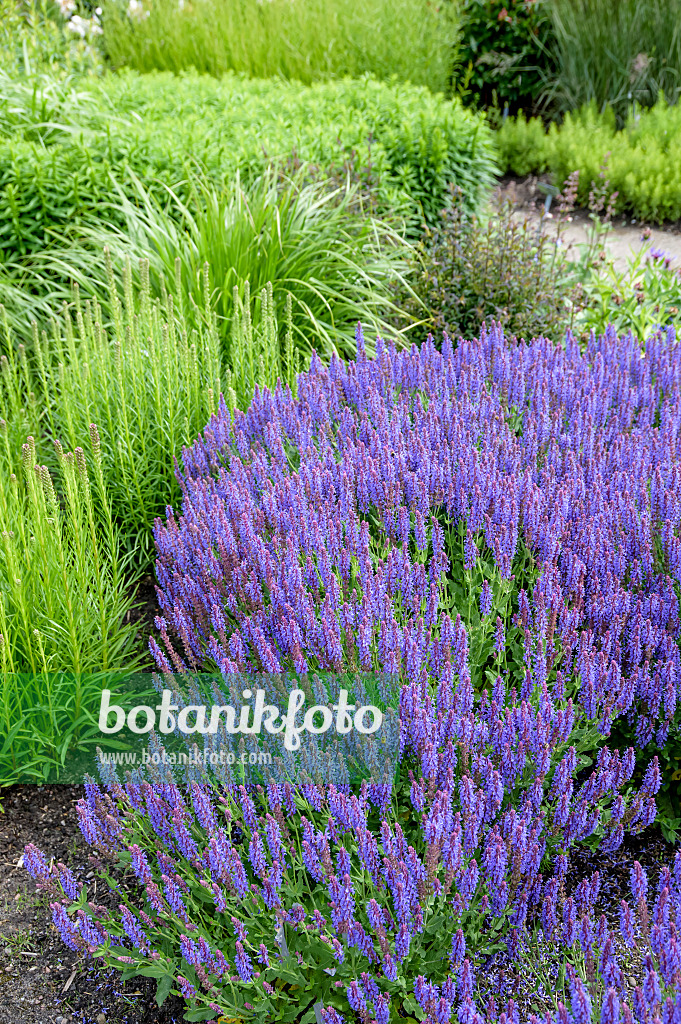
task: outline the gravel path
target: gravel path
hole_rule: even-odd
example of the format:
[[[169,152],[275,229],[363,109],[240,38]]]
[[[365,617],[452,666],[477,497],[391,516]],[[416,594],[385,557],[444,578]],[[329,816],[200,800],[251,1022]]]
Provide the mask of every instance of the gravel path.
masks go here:
[[[606,248],[612,258],[615,269],[619,272],[625,270],[629,259],[644,246],[651,245],[661,249],[674,258],[673,266],[681,268],[681,224],[662,227],[644,224],[618,216],[613,222],[605,239]],[[498,197],[512,199],[519,217],[528,217],[538,224],[544,216],[544,206],[546,195],[541,191],[541,179],[532,177],[525,179],[504,179],[494,192]],[[586,211],[576,209],[564,232],[565,241],[575,247],[588,243],[592,224]],[[557,209],[553,205],[545,222],[550,225]]]

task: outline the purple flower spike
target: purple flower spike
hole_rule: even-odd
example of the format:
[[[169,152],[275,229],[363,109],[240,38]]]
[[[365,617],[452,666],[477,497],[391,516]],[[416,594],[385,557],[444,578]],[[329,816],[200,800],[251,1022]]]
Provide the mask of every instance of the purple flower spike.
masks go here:
[[[247,982],[251,981],[253,974],[252,964],[241,942],[237,940],[236,947],[236,954],[234,960],[239,976],[243,982]]]

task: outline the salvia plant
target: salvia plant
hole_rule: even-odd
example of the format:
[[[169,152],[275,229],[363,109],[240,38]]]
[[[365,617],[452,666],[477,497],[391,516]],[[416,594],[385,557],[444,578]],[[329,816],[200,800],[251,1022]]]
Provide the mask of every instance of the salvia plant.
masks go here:
[[[118,779],[107,765],[100,786],[90,779],[79,808],[81,829],[115,898],[115,909],[95,904],[86,884],[30,846],[24,863],[51,897],[54,922],[68,945],[124,970],[158,978],[158,999],[172,990],[186,999],[187,1018],[385,1024],[408,1017],[430,1023],[538,1020],[563,1024],[675,1023],[681,1016],[681,970],[676,933],[681,924],[681,855],[659,875],[657,896],[639,864],[631,873],[632,900],[622,904],[619,930],[598,914],[599,874],[568,884],[570,851],[585,842],[607,854],[654,821],[661,773],[655,757],[634,786],[635,749],[612,750],[605,744],[613,723],[627,718],[640,748],[653,738],[661,745],[678,725],[679,648],[678,588],[681,570],[678,427],[681,410],[681,355],[672,329],[655,333],[645,346],[609,330],[582,350],[570,334],[561,348],[542,338],[519,345],[495,327],[475,341],[401,351],[378,340],[375,359],[368,360],[361,331],[354,363],[313,361],[294,398],[288,386],[258,390],[246,414],[221,403],[201,438],[182,454],[182,509],[155,526],[160,615],[150,645],[160,671],[169,679],[216,668],[227,680],[240,673],[379,671],[399,681],[400,763],[394,786],[365,782],[357,787],[277,782],[249,788],[194,774],[183,784],[160,768]],[[521,960],[544,978],[530,994],[503,980]]]

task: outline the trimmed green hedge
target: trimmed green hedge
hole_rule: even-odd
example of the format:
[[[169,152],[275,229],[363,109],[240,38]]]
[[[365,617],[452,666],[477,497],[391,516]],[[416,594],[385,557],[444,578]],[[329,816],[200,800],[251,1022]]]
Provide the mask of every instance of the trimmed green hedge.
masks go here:
[[[315,164],[323,168],[350,166],[378,181],[380,201],[386,212],[401,202],[415,223],[423,216],[432,224],[445,202],[452,181],[462,188],[467,205],[474,208],[482,200],[496,170],[492,132],[480,116],[465,110],[458,101],[447,101],[423,88],[364,79],[312,85],[255,80],[229,75],[221,80],[189,74],[176,77],[168,73],[141,75],[126,72],[79,85],[79,93],[50,94],[48,105],[28,85],[20,89],[7,78],[0,80],[0,251],[6,258],[31,253],[48,244],[51,236],[103,215],[115,179],[134,197],[128,168],[148,185],[155,181],[180,188],[181,194],[189,194],[188,177],[200,167],[214,183],[226,182],[238,172],[246,182],[261,173],[270,162]],[[46,106],[57,127],[44,128]]]
[[[612,188],[618,191],[616,210],[627,212],[640,219],[659,223],[681,219],[681,104],[671,106],[661,97],[653,108],[630,114],[623,130],[617,131],[613,111],[598,113],[594,107],[587,107],[566,116],[561,125],[551,124],[547,132],[539,119],[508,118],[496,134],[501,171],[521,175],[550,171],[556,184],[562,185],[570,173],[579,170],[579,199],[586,204],[592,180],[597,180],[602,164],[606,162],[606,176]]]

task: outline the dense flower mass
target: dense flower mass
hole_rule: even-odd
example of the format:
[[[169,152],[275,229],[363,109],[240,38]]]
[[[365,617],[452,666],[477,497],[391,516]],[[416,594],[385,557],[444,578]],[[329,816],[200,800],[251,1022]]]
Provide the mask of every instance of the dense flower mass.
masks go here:
[[[264,1021],[280,1019],[289,1000],[325,1023],[386,1024],[406,1015],[439,1024],[519,1021],[517,991],[490,983],[498,961],[546,963],[543,987],[547,1020],[559,1024],[676,1022],[681,1016],[681,857],[652,884],[636,864],[617,933],[598,912],[599,873],[567,887],[569,850],[586,839],[606,853],[654,821],[661,774],[655,757],[634,786],[635,752],[604,746],[614,720],[628,719],[639,745],[664,741],[678,721],[681,482],[681,354],[671,331],[653,335],[643,354],[634,338],[593,338],[583,353],[571,337],[563,350],[544,340],[513,344],[495,330],[473,342],[400,351],[379,342],[375,360],[367,360],[360,333],[356,363],[319,363],[299,379],[297,400],[285,389],[257,394],[247,414],[222,409],[182,460],[183,513],[157,525],[160,643],[150,643],[164,673],[217,667],[227,679],[240,672],[379,670],[399,679],[400,772],[391,795],[374,786],[225,787],[205,778],[183,788],[161,770],[89,786],[79,810],[82,831],[99,856],[126,866],[140,887],[117,915],[95,905],[32,848],[24,862],[53,896],[54,921],[68,944],[168,979],[197,1012]],[[628,989],[623,970],[641,981]]]
[[[324,367],[317,359],[300,381],[298,402],[286,391],[257,393],[249,412],[214,416],[204,437],[184,454],[183,515],[156,529],[164,653],[152,645],[162,669],[215,663],[222,671],[339,668],[344,664],[404,672],[413,689],[430,677],[437,684],[470,683],[469,638],[454,612],[467,613],[452,600],[451,577],[472,571],[481,545],[493,555],[497,596],[526,554],[537,569],[531,595],[520,587],[516,622],[522,654],[521,700],[555,676],[559,691],[577,679],[576,699],[583,713],[606,730],[614,716],[636,716],[638,743],[664,742],[674,714],[681,677],[678,645],[679,617],[675,586],[681,579],[680,353],[671,330],[652,336],[643,354],[634,337],[593,339],[583,354],[570,337],[564,350],[541,338],[528,345],[512,345],[496,330],[453,349],[447,340],[439,353],[431,343],[402,353],[379,343],[377,359],[366,360],[360,335],[358,361]],[[481,595],[483,618],[497,628],[497,649],[503,646],[503,631],[485,578]],[[169,644],[168,625],[182,641],[179,654]]]

